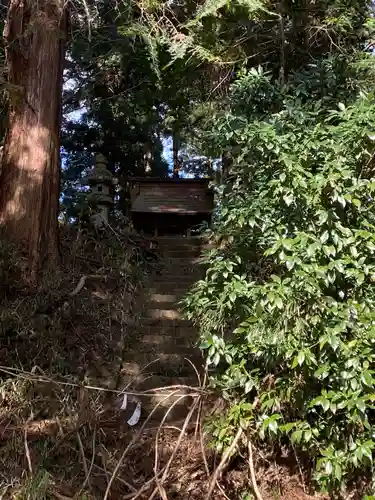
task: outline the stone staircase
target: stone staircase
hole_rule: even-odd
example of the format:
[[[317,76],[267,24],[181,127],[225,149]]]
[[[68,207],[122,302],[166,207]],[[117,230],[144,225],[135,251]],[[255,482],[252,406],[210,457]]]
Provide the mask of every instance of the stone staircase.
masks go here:
[[[192,284],[202,277],[202,268],[198,265],[201,248],[201,240],[196,237],[185,238],[180,236],[174,237],[159,237],[157,241],[162,258],[160,262],[151,275],[145,290],[145,296],[140,313],[140,318],[137,330],[137,337],[132,347],[126,354],[125,370],[129,371],[139,390],[145,390],[179,384],[197,386],[197,378],[193,365],[202,373],[203,359],[197,345],[198,335],[192,324],[183,318],[178,303],[184,296]],[[169,414],[169,420],[177,420],[185,415],[191,403],[188,398],[184,398]],[[148,412],[166,396],[157,395],[145,399],[141,407]],[[174,396],[163,403],[155,414],[157,421],[163,416],[175,398]]]

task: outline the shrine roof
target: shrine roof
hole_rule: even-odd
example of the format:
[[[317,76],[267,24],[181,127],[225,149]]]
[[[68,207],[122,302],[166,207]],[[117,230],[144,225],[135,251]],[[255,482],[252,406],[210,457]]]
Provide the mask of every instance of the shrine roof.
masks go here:
[[[144,183],[158,183],[165,184],[163,183],[178,184],[206,184],[213,180],[210,178],[175,178],[167,177],[169,178],[151,177],[128,177],[127,180],[131,182]]]
[[[131,212],[182,214],[189,215],[209,213],[213,210],[213,193],[207,189],[209,179],[165,179],[161,180],[148,178],[147,179],[141,178],[140,182],[135,182],[138,186],[138,190],[134,190]]]

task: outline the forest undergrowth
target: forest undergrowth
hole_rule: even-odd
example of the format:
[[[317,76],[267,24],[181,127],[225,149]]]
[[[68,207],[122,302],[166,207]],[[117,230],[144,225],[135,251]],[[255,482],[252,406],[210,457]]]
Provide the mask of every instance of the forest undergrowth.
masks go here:
[[[1,296],[1,346],[0,355],[1,399],[0,422],[1,498],[25,499],[142,498],[142,487],[147,493],[154,483],[153,459],[156,432],[160,438],[163,432],[142,420],[134,429],[127,424],[127,416],[120,406],[125,389],[128,395],[135,395],[136,387],[124,387],[122,376],[122,354],[129,343],[129,329],[134,327],[133,305],[142,286],[142,277],[147,271],[146,258],[141,247],[116,233],[97,235],[69,229],[62,236],[62,265],[57,273],[45,275],[38,289],[29,287],[22,280],[24,263],[21,255],[2,239],[0,248]],[[169,459],[162,446],[158,453],[162,473]],[[167,440],[173,443],[177,433],[173,428]]]
[[[61,232],[62,265],[54,274],[46,274],[37,290],[23,282],[23,257],[2,238],[0,248],[1,296],[0,407],[0,498],[32,500],[53,499],[151,499],[254,498],[248,459],[232,458],[230,450],[221,457],[209,446],[209,438],[204,425],[208,412],[219,414],[223,410],[221,400],[209,393],[204,381],[198,377],[196,387],[172,387],[140,392],[122,376],[122,353],[131,345],[136,313],[135,304],[142,292],[142,284],[149,268],[147,251],[138,243],[112,230],[99,236],[73,229]],[[301,466],[294,459],[270,450],[254,450],[253,472],[255,467],[262,499],[310,498],[304,491]],[[147,398],[158,392],[166,398],[171,398],[170,411],[182,396],[192,395],[192,403],[186,418],[179,423],[167,421],[169,410],[162,420],[153,418],[153,411],[143,416],[135,427],[128,426],[126,412],[120,408],[124,392],[129,396]],[[236,444],[246,452],[242,437]]]

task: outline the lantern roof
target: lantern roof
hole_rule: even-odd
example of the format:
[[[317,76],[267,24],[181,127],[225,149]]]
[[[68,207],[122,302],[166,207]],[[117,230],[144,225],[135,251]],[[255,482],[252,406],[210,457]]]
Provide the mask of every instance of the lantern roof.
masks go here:
[[[107,161],[103,154],[98,154],[95,158],[95,165],[93,169],[89,175],[81,181],[85,184],[89,184],[90,186],[100,184],[112,185],[116,184],[116,179],[114,179],[113,175],[107,168]]]
[[[99,205],[114,205],[114,201],[112,197],[108,195],[106,195],[102,193],[97,193],[95,192],[88,195],[88,201],[94,204]]]

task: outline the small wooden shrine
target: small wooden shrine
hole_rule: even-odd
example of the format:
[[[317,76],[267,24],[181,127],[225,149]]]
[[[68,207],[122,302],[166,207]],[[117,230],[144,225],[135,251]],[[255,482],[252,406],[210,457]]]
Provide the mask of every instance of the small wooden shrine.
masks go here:
[[[161,178],[143,178],[139,177],[129,179],[130,189],[131,213],[133,224],[135,229],[155,236],[173,234],[189,234],[191,230],[196,228],[204,222],[210,223],[213,207],[213,192],[209,187],[210,179]]]

